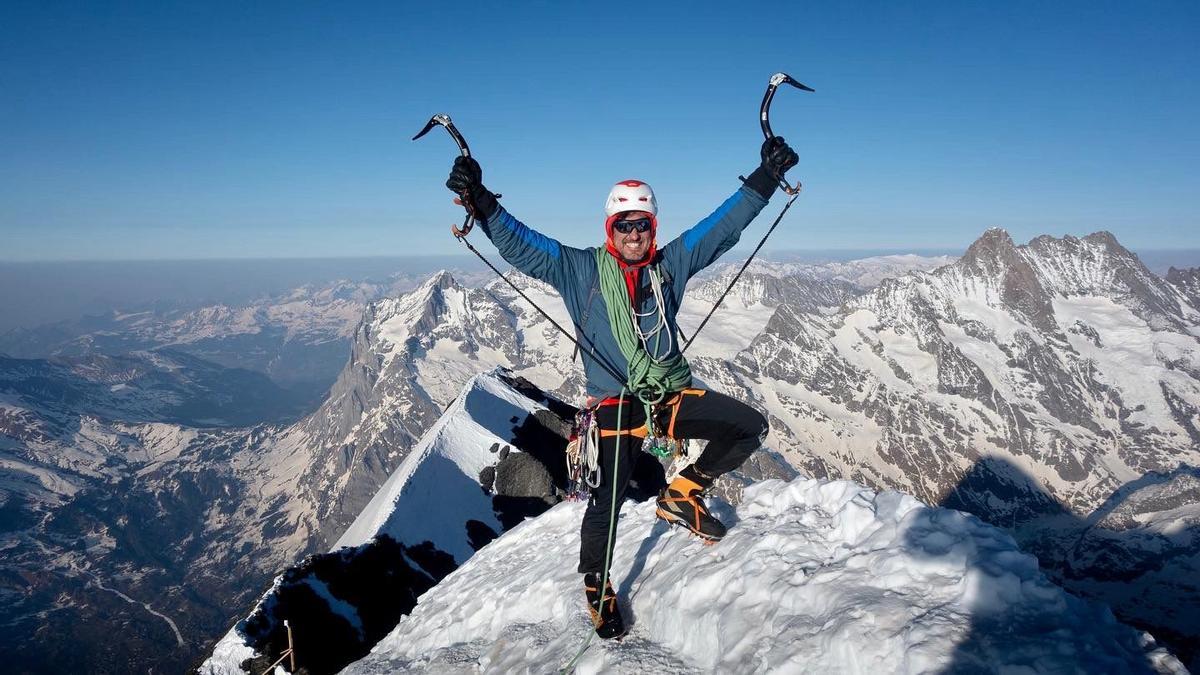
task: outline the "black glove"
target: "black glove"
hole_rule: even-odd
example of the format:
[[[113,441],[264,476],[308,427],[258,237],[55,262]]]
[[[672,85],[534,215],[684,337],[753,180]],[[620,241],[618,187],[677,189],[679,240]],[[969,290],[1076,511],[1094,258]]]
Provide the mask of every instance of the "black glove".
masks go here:
[[[795,166],[798,162],[798,154],[788,146],[782,137],[774,136],[764,141],[760,151],[761,165],[746,179],[745,184],[767,199],[774,193],[787,170]]]
[[[487,220],[496,210],[498,205],[495,195],[486,189],[482,184],[482,169],[476,160],[470,157],[460,156],[456,158],[451,172],[445,184],[454,193],[468,200],[474,217]]]

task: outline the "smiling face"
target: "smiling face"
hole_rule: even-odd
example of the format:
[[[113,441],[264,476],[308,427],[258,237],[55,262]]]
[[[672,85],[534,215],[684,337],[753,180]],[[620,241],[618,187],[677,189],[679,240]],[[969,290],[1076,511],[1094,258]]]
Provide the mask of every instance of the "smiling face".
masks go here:
[[[634,229],[627,233],[622,233],[614,227],[612,231],[612,240],[613,246],[626,262],[634,263],[639,262],[646,257],[653,239],[653,231],[640,232]],[[650,213],[638,211],[631,211],[620,214],[619,220],[638,220],[652,217]]]

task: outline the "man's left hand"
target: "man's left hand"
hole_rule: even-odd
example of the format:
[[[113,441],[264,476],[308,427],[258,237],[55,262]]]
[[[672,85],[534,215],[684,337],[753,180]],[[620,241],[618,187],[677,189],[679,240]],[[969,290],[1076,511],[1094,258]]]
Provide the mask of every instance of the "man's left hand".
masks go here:
[[[798,162],[798,154],[788,146],[783,137],[774,136],[764,141],[760,152],[762,165],[772,176],[782,179],[787,170],[795,166]]]

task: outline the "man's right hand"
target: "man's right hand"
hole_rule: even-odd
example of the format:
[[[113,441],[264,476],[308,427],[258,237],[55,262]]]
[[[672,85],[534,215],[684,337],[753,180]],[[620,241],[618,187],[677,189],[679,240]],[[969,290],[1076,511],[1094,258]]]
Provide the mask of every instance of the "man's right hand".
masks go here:
[[[498,206],[495,196],[482,185],[482,170],[477,161],[471,157],[459,156],[455,160],[452,170],[445,184],[453,193],[470,200],[474,215],[478,218],[485,219],[491,216]]]

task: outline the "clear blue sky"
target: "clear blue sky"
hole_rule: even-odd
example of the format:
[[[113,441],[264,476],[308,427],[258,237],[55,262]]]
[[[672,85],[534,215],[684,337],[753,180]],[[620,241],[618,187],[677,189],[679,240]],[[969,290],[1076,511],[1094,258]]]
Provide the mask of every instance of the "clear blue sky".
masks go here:
[[[712,210],[758,162],[758,102],[770,73],[783,69],[818,90],[814,95],[784,90],[773,107],[773,127],[799,150],[806,191],[772,242],[775,249],[962,247],[990,226],[1005,226],[1017,240],[1106,229],[1134,248],[1200,248],[1200,4],[1194,2],[692,3],[657,8],[648,3],[597,3],[587,8],[559,3],[70,3],[5,1],[0,9],[0,260],[375,255],[461,252],[447,228],[462,217],[442,185],[456,150],[444,132],[408,141],[434,111],[451,113],[484,166],[486,182],[520,219],[572,245],[599,242],[604,194],[613,181],[634,176],[651,182],[659,196],[663,234],[670,237]],[[755,242],[768,220],[748,231]]]

